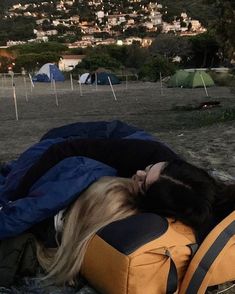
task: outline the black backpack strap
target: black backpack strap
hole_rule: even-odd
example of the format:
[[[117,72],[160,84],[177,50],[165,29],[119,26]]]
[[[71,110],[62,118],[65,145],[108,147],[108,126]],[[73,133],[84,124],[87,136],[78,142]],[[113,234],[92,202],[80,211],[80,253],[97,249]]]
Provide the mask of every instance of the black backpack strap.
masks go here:
[[[169,251],[167,251],[166,254],[170,259],[170,266],[169,273],[167,281],[167,285],[166,294],[173,294],[177,291],[178,287],[178,276],[176,267],[174,262],[173,259],[172,259]]]

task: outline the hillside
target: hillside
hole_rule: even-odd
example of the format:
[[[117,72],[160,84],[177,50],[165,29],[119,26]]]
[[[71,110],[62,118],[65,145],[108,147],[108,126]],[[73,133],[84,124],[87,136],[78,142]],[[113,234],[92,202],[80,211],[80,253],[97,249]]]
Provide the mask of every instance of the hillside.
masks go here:
[[[198,19],[200,21],[205,25],[207,25],[216,19],[216,10],[214,6],[212,5],[205,4],[205,0],[193,0],[189,1],[185,0],[174,0],[176,1],[168,0],[159,0],[160,3],[168,8],[168,13],[172,15],[179,15],[181,11],[187,12],[187,13],[190,17],[194,19]]]
[[[163,6],[167,6],[168,14],[174,16],[179,16],[182,11],[187,12],[190,17],[200,20],[204,25],[207,25],[212,21],[216,19],[216,13],[215,8],[211,5],[204,4],[206,0],[190,0],[192,1],[184,0],[174,0],[176,1],[168,0],[159,0],[155,2],[157,2],[163,5]],[[16,3],[20,3],[22,4],[35,2],[33,3],[39,3],[42,1],[40,0],[1,0],[0,8],[0,10],[2,6],[2,9]],[[151,2],[151,1],[142,0],[140,4],[141,5],[142,3]],[[115,0],[110,0],[109,2],[117,3],[117,1]],[[55,2],[58,1],[54,0]]]

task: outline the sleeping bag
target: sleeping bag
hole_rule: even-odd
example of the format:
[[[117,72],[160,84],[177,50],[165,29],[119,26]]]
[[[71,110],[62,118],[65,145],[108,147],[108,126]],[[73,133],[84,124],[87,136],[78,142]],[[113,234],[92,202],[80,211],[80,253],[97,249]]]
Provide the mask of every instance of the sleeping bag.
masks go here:
[[[166,145],[142,130],[119,121],[112,121],[110,122],[88,122],[72,124],[53,129],[44,135],[40,141],[21,154],[17,160],[8,165],[1,177],[0,188],[0,203],[1,207],[0,214],[0,240],[18,235],[44,220],[55,215],[59,211],[67,206],[78,197],[80,193],[96,180],[103,176],[129,176],[139,168],[143,168],[150,163],[173,159],[178,156]],[[104,141],[108,142],[114,140],[114,144],[109,145],[104,150]],[[98,140],[99,149],[95,144],[90,145],[90,140]],[[122,169],[116,164],[122,162]],[[146,145],[150,146],[146,150],[142,147]],[[125,159],[125,154],[128,154]]]

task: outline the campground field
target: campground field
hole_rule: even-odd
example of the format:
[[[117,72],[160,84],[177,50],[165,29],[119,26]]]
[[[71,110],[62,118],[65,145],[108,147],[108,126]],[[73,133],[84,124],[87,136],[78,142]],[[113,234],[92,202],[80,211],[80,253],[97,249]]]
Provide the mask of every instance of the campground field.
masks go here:
[[[160,87],[160,83],[125,82],[119,85],[113,85],[115,97],[110,86],[82,85],[81,89],[74,79],[72,86],[70,81],[58,83],[54,86],[49,83],[37,83],[33,89],[29,80],[24,83],[21,76],[14,80],[17,105],[18,119],[17,121],[12,84],[10,78],[0,81],[0,163],[16,158],[27,148],[38,141],[45,132],[52,128],[71,123],[82,121],[112,120],[117,119],[127,122],[153,134],[168,144],[175,150],[192,162],[210,169],[215,169],[225,174],[235,175],[235,93],[234,88],[220,87],[207,88],[208,97],[203,88],[189,89]],[[196,110],[200,103],[207,101],[220,102],[220,106]]]
[[[84,85],[80,88],[76,80],[72,86],[70,81],[53,85],[49,83],[37,83],[33,89],[28,79],[25,83],[21,76],[14,80],[16,104],[14,103],[14,93],[11,79],[0,80],[0,163],[15,159],[25,150],[40,139],[43,134],[52,128],[75,122],[95,121],[102,120],[108,121],[115,120],[121,120],[147,131],[159,138],[191,162],[215,172],[221,178],[228,180],[235,178],[235,88],[219,87],[208,88],[208,97],[203,88],[192,89],[170,88],[163,87],[158,83],[129,82],[113,86],[115,97],[110,86],[102,86]],[[219,102],[218,106],[198,109],[202,102]],[[17,107],[18,121],[16,117],[16,105]],[[225,293],[234,293],[233,289]],[[77,293],[89,293],[80,291]]]

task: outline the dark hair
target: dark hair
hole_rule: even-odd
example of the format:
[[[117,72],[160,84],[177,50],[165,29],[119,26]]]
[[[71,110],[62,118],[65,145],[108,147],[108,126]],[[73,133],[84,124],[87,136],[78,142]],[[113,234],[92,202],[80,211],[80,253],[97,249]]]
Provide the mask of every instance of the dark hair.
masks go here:
[[[177,159],[168,163],[161,173],[159,179],[152,184],[147,190],[145,195],[142,199],[140,205],[141,210],[156,213],[163,216],[171,217],[184,223],[190,226],[197,231],[203,230],[208,231],[213,226],[224,218],[230,212],[234,210],[235,200],[235,185],[227,186],[224,183],[217,181],[212,177],[203,169],[195,166],[181,159]],[[228,207],[228,201],[231,205]]]

